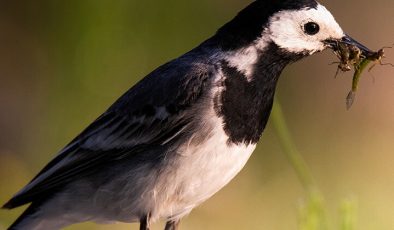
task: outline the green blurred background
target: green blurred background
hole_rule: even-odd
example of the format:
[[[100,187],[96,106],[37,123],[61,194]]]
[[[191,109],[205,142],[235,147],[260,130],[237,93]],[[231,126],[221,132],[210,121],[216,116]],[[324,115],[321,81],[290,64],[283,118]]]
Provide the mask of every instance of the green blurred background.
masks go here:
[[[160,1],[112,0],[0,0],[0,203],[4,202],[29,181],[49,160],[52,156],[102,112],[117,98],[132,85],[159,65],[186,52],[213,34],[217,28],[233,17],[238,11],[251,1],[245,0],[202,0],[196,1],[174,0]],[[334,79],[336,67],[328,64],[336,60],[334,55],[327,51],[288,67],[279,82],[278,95],[295,142],[310,168],[325,199],[329,229],[339,229],[341,202],[348,197],[357,201],[357,229],[394,229],[394,69],[386,66],[378,66],[370,73],[364,73],[355,104],[349,112],[345,108],[345,98],[351,86],[351,73],[343,74]],[[305,192],[292,167],[283,154],[276,134],[270,123],[257,149],[243,171],[224,189],[197,209],[181,223],[182,229],[272,229],[282,230],[297,229],[300,204],[305,196]],[[394,43],[394,1],[384,0],[364,0],[330,1],[320,1],[329,8],[347,33],[374,49]],[[0,210],[0,229],[5,229],[25,208],[10,211]],[[102,226],[88,223],[73,226],[66,229],[131,229],[129,224]],[[387,50],[387,61],[394,62],[394,50]],[[162,229],[160,223],[152,229]]]

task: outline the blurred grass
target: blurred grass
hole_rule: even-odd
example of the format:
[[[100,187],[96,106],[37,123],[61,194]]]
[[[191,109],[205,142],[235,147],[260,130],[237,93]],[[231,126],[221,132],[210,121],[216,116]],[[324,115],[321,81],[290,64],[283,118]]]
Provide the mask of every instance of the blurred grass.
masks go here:
[[[334,229],[329,227],[327,219],[327,208],[325,205],[324,197],[314,179],[310,170],[302,156],[297,149],[296,145],[293,140],[291,133],[289,129],[278,98],[276,98],[274,104],[271,116],[271,120],[279,140],[281,146],[286,157],[295,171],[297,176],[305,191],[305,199],[301,204],[299,208],[299,230],[323,230]],[[341,210],[340,214],[341,222],[340,230],[354,230],[356,223],[355,213],[356,213],[355,201],[348,199],[341,204]]]

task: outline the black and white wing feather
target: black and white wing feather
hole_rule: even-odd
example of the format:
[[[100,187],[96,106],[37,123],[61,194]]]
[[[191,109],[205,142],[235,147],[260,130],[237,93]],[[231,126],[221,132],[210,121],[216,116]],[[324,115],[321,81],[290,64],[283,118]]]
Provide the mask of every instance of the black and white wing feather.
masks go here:
[[[192,131],[194,112],[190,108],[201,100],[211,81],[215,69],[207,64],[188,64],[188,61],[180,58],[157,69],[128,91],[102,115],[88,127],[68,145],[24,188],[5,204],[3,208],[13,208],[42,199],[65,186],[70,182],[94,173],[104,167],[110,167],[120,161],[141,155],[142,156],[151,149],[158,148],[163,148],[167,145],[177,140],[184,134]]]

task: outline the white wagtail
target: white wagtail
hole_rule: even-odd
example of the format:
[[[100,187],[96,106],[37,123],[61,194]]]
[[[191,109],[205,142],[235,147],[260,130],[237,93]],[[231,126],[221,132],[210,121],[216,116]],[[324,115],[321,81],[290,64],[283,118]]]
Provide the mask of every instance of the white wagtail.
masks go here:
[[[346,35],[328,10],[314,0],[257,0],[245,8],[232,20],[219,29],[216,34],[186,54],[159,67],[130,89],[105,112],[70,143],[28,184],[2,207],[8,209],[31,203],[27,209],[9,229],[48,230],[59,229],[72,224],[86,221],[105,222],[140,222],[140,230],[149,229],[150,223],[165,218],[167,230],[177,229],[180,219],[223,187],[242,169],[253,151],[263,132],[271,111],[277,81],[285,66],[302,58],[329,48],[336,49],[340,43],[353,44],[365,52],[369,50]]]

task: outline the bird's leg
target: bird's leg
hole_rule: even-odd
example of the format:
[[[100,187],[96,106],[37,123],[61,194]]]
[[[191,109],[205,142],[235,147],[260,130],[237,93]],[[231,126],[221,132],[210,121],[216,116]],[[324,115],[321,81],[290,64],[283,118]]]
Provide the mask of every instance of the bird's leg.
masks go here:
[[[147,214],[147,215],[140,219],[140,230],[149,230],[150,228],[150,214]]]
[[[165,226],[165,230],[177,230],[179,225],[180,220],[170,220],[169,222],[168,220]]]

